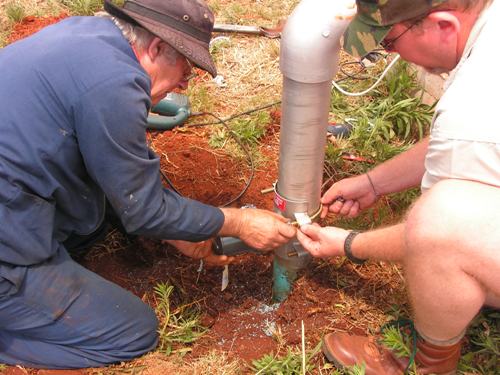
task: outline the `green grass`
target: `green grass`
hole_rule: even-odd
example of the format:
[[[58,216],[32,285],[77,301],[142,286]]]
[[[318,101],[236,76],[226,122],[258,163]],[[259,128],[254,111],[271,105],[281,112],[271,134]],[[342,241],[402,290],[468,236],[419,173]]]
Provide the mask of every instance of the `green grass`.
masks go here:
[[[260,111],[253,114],[235,118],[224,123],[227,125],[221,125],[213,128],[208,142],[211,147],[218,149],[224,149],[230,156],[240,159],[244,159],[249,156],[242,150],[242,146],[246,148],[248,152],[252,155],[252,158],[256,164],[261,164],[264,160],[263,156],[258,152],[258,147],[263,136],[265,135],[267,126],[272,122],[268,111]],[[235,138],[242,144],[238,144],[234,138]]]
[[[26,11],[23,5],[20,1],[16,0],[15,0],[6,4],[5,9],[5,13],[10,22],[15,23],[20,22],[26,15]]]
[[[472,322],[467,332],[466,336],[469,342],[469,347],[466,354],[463,355],[459,364],[459,369],[460,373],[469,373],[473,372],[481,374],[492,374],[497,373],[500,364],[499,360],[500,356],[500,311],[492,309],[484,309]]]
[[[68,8],[73,15],[78,15],[82,16],[89,15],[93,15],[97,11],[102,9],[103,4],[103,0],[60,0],[61,4]]]
[[[413,96],[420,88],[415,78],[416,73],[411,71],[407,63],[399,61],[379,86],[365,96],[353,98],[345,96],[335,89],[332,93],[330,111],[336,115],[338,123],[345,122],[354,126],[345,148],[350,149],[358,155],[369,158],[376,162],[382,162],[392,157],[423,137],[428,131],[434,108],[422,102],[421,98]],[[345,87],[348,91],[361,91],[371,84],[370,80],[352,81],[349,86]]]
[[[264,375],[264,374],[273,375],[299,375],[303,373],[303,359],[301,349],[292,349],[288,348],[286,354],[279,356],[272,353],[264,355],[262,358],[252,361],[252,369],[255,374]],[[315,369],[315,365],[311,361],[312,358],[320,352],[320,344],[310,351],[306,352],[305,363],[306,361],[305,369],[308,374]]]
[[[167,355],[174,353],[184,355],[192,349],[188,345],[193,343],[207,331],[200,323],[200,315],[196,306],[192,304],[188,304],[172,309],[171,304],[171,299],[174,288],[172,285],[161,283],[154,288],[157,301],[156,313],[160,322],[158,331],[159,335],[159,344],[157,350]]]
[[[192,112],[213,112],[215,107],[215,102],[216,98],[212,95],[210,93],[206,85],[190,84],[186,93],[189,99]],[[213,121],[213,118],[209,116],[204,116],[202,117],[198,117],[192,121],[197,122]]]

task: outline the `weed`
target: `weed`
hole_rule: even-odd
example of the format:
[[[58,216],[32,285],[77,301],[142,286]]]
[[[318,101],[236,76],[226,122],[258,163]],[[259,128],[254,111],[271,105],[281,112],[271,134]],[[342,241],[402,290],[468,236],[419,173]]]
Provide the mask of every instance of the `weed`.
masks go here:
[[[208,141],[209,145],[214,148],[224,148],[227,141],[227,133],[226,128],[220,127],[216,129],[215,128],[212,132]]]
[[[103,0],[60,0],[60,2],[70,10],[72,14],[77,15],[92,15],[103,7]]]
[[[24,7],[20,1],[19,0],[15,0],[10,2],[5,6],[5,12],[9,20],[14,23],[20,22],[26,15],[26,12]]]
[[[484,309],[473,321],[468,330],[467,335],[470,347],[467,353],[463,355],[459,364],[459,370],[463,373],[468,373],[473,372],[483,374],[492,374],[498,372],[500,353],[500,313],[496,310]]]
[[[298,375],[303,373],[303,359],[301,350],[299,348],[293,349],[288,348],[287,353],[283,356],[274,355],[273,353],[265,355],[259,359],[252,362],[253,365],[252,370],[256,371],[256,375],[265,374],[293,375],[296,374]],[[312,372],[316,367],[310,362],[313,357],[317,355],[321,347],[321,341],[310,351],[306,352],[305,359],[305,372]]]
[[[365,366],[363,365],[356,365],[342,369],[336,369],[332,364],[328,363],[322,367],[322,370],[327,370],[329,375],[365,375]],[[322,374],[322,372],[319,373]]]
[[[254,146],[258,144],[259,139],[265,134],[266,126],[271,120],[268,112],[259,112],[255,115],[251,117],[254,117],[249,119],[239,118],[235,119],[235,120],[231,126],[231,129],[241,142],[245,144],[250,146]]]
[[[396,354],[397,357],[401,358],[405,357],[408,358],[411,356],[414,343],[410,342],[411,340],[409,336],[404,335],[398,327],[394,326],[390,326],[383,330],[382,337],[381,341],[384,346]],[[412,363],[412,371],[416,373],[415,363]]]
[[[370,141],[375,142],[380,140],[391,141],[402,141],[410,143],[420,139],[427,133],[434,107],[423,103],[420,97],[413,97],[420,88],[416,81],[415,73],[410,70],[408,64],[404,62],[399,62],[395,66],[393,71],[386,78],[383,83],[366,96],[356,98],[346,97],[336,90],[333,90],[330,110],[343,121],[347,118],[355,120],[354,129],[359,126],[369,133],[365,138]],[[347,89],[351,91],[362,90],[367,83],[363,81],[356,81]]]
[[[194,112],[198,111],[209,112],[213,112],[215,106],[214,102],[215,100],[214,96],[210,94],[206,86],[202,85],[195,84],[189,86],[187,93],[186,93],[189,98],[191,107]]]
[[[205,333],[206,329],[202,327],[199,321],[199,314],[197,310],[190,305],[183,305],[172,311],[170,298],[174,290],[174,286],[160,282],[154,289],[157,300],[156,312],[160,322],[159,329],[159,341],[158,350],[168,355],[175,353],[183,355],[192,349],[184,347],[178,348],[174,348],[175,345],[182,344],[191,344]]]
[[[213,58],[217,61],[217,58],[220,52],[224,49],[230,48],[231,46],[231,42],[229,38],[222,38],[214,41],[211,41],[210,46],[210,52]]]
[[[265,133],[268,125],[271,121],[270,116],[268,112],[257,112],[252,115],[244,117],[237,117],[230,122],[226,122],[226,127],[213,127],[209,140],[209,146],[216,148],[223,148],[230,155],[241,160],[249,156],[242,150],[242,145],[250,153],[255,165],[258,165],[266,159],[258,152],[257,147],[260,140]],[[233,139],[236,138],[238,142]]]

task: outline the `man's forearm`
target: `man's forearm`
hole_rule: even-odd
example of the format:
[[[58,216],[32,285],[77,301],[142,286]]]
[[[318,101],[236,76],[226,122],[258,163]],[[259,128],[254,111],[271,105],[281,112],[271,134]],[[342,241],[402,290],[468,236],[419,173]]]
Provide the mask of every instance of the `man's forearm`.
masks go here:
[[[361,259],[366,259],[384,261],[400,262],[402,259],[404,248],[404,223],[400,223],[389,227],[361,233],[355,237],[351,246],[351,249],[354,256]]]
[[[239,237],[241,234],[243,222],[242,224],[242,215],[241,209],[233,208],[220,208],[224,215],[224,223],[220,230],[218,234],[221,236],[228,236]]]
[[[383,163],[372,170],[368,172],[374,184],[377,194],[382,195],[398,192],[417,186],[420,184],[425,171],[424,163],[428,145],[428,137],[408,150]]]

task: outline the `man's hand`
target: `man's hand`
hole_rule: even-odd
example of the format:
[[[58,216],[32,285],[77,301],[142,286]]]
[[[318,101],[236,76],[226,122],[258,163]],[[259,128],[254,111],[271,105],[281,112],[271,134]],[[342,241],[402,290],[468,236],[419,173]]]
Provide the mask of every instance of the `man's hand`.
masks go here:
[[[229,236],[238,237],[250,246],[256,249],[264,251],[272,250],[290,241],[296,235],[296,229],[287,223],[288,219],[276,213],[267,210],[255,209],[245,209],[223,208],[222,210],[225,216],[224,226],[218,234],[222,236]]]
[[[170,244],[173,246],[183,254],[191,258],[196,259],[203,259],[208,265],[221,266],[229,264],[234,261],[234,257],[229,257],[225,255],[220,256],[213,253],[213,240],[208,240],[200,242],[193,242],[178,240],[165,240],[162,242]]]
[[[324,195],[321,200],[323,206],[323,210],[320,217],[324,218],[329,212],[349,217],[354,217],[358,215],[360,211],[370,207],[376,202],[378,198],[366,174],[341,180],[331,186],[331,187]]]
[[[324,258],[336,256],[344,256],[344,243],[349,231],[340,228],[332,227],[320,227],[318,224],[314,223],[315,224],[302,226],[298,232],[297,230],[297,238],[305,250],[309,252],[312,256],[317,257]]]

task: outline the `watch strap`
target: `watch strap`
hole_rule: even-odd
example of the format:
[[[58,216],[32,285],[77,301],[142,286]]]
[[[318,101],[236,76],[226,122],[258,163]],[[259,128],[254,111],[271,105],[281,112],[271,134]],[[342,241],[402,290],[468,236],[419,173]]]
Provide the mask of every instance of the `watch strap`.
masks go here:
[[[357,235],[361,233],[361,232],[352,230],[354,231],[350,231],[346,238],[344,242],[344,252],[346,257],[352,262],[356,264],[362,264],[366,262],[366,259],[362,259],[355,257],[352,253],[352,251],[351,246],[354,239]]]

